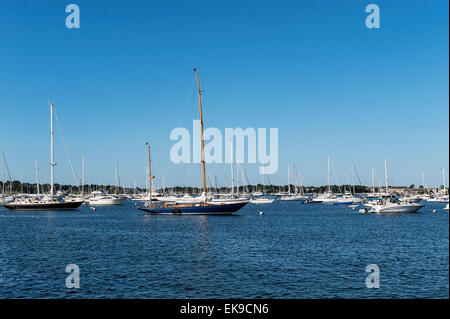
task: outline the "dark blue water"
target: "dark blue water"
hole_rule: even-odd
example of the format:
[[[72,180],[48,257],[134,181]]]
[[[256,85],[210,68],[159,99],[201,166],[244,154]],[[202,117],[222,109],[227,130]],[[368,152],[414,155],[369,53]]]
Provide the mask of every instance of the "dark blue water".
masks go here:
[[[63,212],[11,212],[0,207],[0,298],[337,298],[449,298],[449,217],[442,204],[428,204],[420,213],[391,215],[361,214],[354,210],[326,205],[303,205],[293,202],[261,205],[264,215],[259,215],[254,205],[250,204],[240,211],[238,216],[145,216],[129,201],[125,206],[98,208],[95,212],[84,206],[77,211]],[[368,289],[365,285],[366,275],[365,269],[368,264],[377,264],[380,269],[380,289]],[[67,289],[65,283],[67,274],[65,270],[67,264],[77,264],[80,269],[80,289]]]

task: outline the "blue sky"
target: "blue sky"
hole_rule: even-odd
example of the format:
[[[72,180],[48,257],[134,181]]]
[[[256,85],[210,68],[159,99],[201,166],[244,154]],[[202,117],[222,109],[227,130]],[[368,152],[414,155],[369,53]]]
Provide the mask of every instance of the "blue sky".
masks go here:
[[[0,7],[0,100],[1,120],[0,151],[5,152],[13,178],[34,182],[34,159],[39,160],[42,180],[49,181],[49,98],[56,102],[56,107],[77,173],[81,175],[81,155],[86,157],[87,176],[92,183],[114,183],[114,162],[118,160],[122,185],[145,185],[146,141],[150,139],[152,147],[152,168],[158,183],[162,173],[168,186],[184,184],[201,185],[200,165],[190,164],[175,165],[170,162],[169,151],[174,142],[169,140],[170,131],[176,127],[190,127],[199,114],[193,96],[193,67],[200,68],[202,85],[205,92],[205,126],[223,129],[227,127],[279,127],[279,170],[269,179],[273,184],[287,183],[287,164],[294,162],[307,185],[324,185],[327,179],[327,155],[331,155],[338,179],[344,181],[344,168],[349,172],[353,161],[364,184],[370,184],[372,166],[382,179],[384,175],[383,159],[388,158],[389,174],[393,184],[421,184],[424,171],[429,187],[442,184],[441,166],[448,170],[449,139],[449,64],[448,1],[442,1],[147,1],[38,1],[2,0]],[[56,181],[64,183],[74,183],[61,140],[56,133]],[[368,3],[378,3],[381,13],[381,29],[367,29],[365,8]],[[81,29],[67,29],[65,8],[70,2],[80,6]],[[230,174],[228,164],[214,164],[207,168],[212,177],[217,176],[219,184],[229,184]],[[246,165],[250,183],[261,181],[256,165]]]

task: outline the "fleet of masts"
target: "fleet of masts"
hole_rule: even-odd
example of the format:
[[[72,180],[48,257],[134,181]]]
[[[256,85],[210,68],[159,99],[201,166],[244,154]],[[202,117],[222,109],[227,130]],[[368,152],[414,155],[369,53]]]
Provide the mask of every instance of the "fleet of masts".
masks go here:
[[[207,190],[206,178],[206,168],[204,146],[204,125],[202,107],[202,92],[200,86],[199,72],[194,68],[196,78],[200,119],[201,141],[202,191],[199,197],[192,194],[170,194],[164,193],[164,185],[157,192],[153,186],[153,179],[151,163],[150,143],[146,142],[148,153],[148,167],[146,171],[148,175],[148,193],[120,193],[120,179],[118,161],[115,162],[115,189],[114,194],[108,194],[103,189],[91,190],[86,193],[85,158],[83,154],[82,159],[82,166],[81,183],[78,182],[56,112],[54,115],[54,105],[50,102],[50,188],[49,193],[41,192],[41,186],[38,162],[35,160],[36,188],[36,193],[31,195],[25,194],[21,185],[21,194],[15,194],[12,190],[12,180],[5,154],[2,152],[2,184],[0,200],[5,207],[11,209],[43,210],[54,209],[75,209],[83,203],[96,206],[122,205],[127,198],[144,203],[137,208],[152,214],[231,214],[243,207],[249,202],[256,205],[265,204],[271,204],[276,200],[284,202],[291,201],[312,204],[326,203],[336,205],[345,205],[355,208],[361,205],[368,207],[370,211],[379,213],[386,212],[415,212],[424,206],[420,201],[440,202],[448,204],[449,199],[445,176],[445,170],[442,168],[443,188],[435,192],[431,192],[426,186],[425,174],[422,173],[423,190],[422,194],[408,194],[400,196],[390,193],[387,160],[384,160],[385,186],[382,191],[379,179],[373,168],[371,172],[372,184],[372,193],[355,194],[355,175],[360,178],[355,166],[352,162],[352,185],[348,187],[349,183],[346,169],[344,174],[347,184],[343,184],[343,193],[339,185],[339,192],[334,194],[331,182],[331,157],[328,156],[327,190],[319,195],[304,192],[302,177],[298,173],[294,162],[293,167],[293,191],[291,187],[291,166],[287,166],[287,192],[283,191],[267,194],[265,188],[265,177],[264,166],[262,173],[262,189],[250,194],[247,175],[245,168],[241,167],[242,191],[240,193],[239,178],[235,178],[235,164],[233,160],[233,140],[230,138],[230,170],[231,184],[230,193],[221,193],[217,191],[217,180],[215,176],[215,191]],[[55,116],[68,159],[80,194],[65,194],[59,191],[55,195],[54,182],[54,130],[53,122]],[[9,195],[5,185],[5,167],[8,174],[9,182]],[[236,162],[236,172],[239,176],[239,167]],[[163,175],[161,175],[161,184],[163,184]]]

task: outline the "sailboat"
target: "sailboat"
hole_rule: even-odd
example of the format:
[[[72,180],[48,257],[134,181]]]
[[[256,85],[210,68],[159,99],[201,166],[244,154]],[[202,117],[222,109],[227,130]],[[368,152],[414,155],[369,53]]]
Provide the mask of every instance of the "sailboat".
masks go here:
[[[295,162],[294,165],[294,175],[295,193],[291,195],[290,182],[290,168],[288,164],[288,194],[280,197],[279,201],[304,201],[308,199],[308,197],[301,194],[297,192],[298,188],[297,181],[297,173],[295,167]]]
[[[449,203],[449,196],[446,187],[445,170],[443,167],[442,169],[443,184],[443,188],[442,192],[440,191],[433,197],[428,198],[427,201],[430,202]]]
[[[210,200],[206,194],[205,163],[204,148],[202,103],[199,76],[198,70],[194,67],[194,71],[196,75],[198,90],[201,135],[202,169],[203,192],[201,196],[202,201],[198,203],[183,204],[173,203],[166,203],[159,205],[154,205],[151,196],[152,181],[150,153],[150,146],[147,142],[148,147],[149,167],[150,193],[149,191],[150,199],[143,207],[137,207],[141,210],[151,214],[163,214],[186,215],[230,215],[242,208],[248,203],[248,200],[237,201],[230,203],[225,202],[215,203]]]
[[[67,199],[63,197],[54,195],[54,167],[56,164],[54,161],[54,141],[53,118],[54,105],[50,102],[50,111],[51,119],[50,123],[51,147],[51,160],[50,164],[51,170],[51,185],[50,194],[42,198],[38,197],[32,198],[23,198],[17,199],[11,202],[4,204],[4,207],[13,210],[70,210],[78,208],[83,202],[82,200],[74,199]]]
[[[385,199],[379,200],[374,203],[368,204],[365,205],[371,207],[371,210],[368,212],[383,213],[414,213],[424,206],[424,205],[416,203],[401,202],[394,197]],[[387,162],[385,158],[384,162],[385,170],[386,190],[386,194],[389,194],[388,184]]]
[[[338,202],[337,197],[332,191],[331,186],[330,164],[331,158],[330,160],[330,156],[328,156],[328,166],[327,185],[327,190],[325,193],[321,194],[315,198],[313,199],[317,202],[332,203]]]
[[[263,189],[262,190],[262,195],[260,196],[255,197],[251,199],[250,198],[250,203],[255,204],[269,204],[273,203],[275,199],[273,198],[268,198],[264,196],[264,184],[265,186],[264,178],[265,174],[264,172],[264,168],[263,166],[262,181],[263,181],[262,184]]]

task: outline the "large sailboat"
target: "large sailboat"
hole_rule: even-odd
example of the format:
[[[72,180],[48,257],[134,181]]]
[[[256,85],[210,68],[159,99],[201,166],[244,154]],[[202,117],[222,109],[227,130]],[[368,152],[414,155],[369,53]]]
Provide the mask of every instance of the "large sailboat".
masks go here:
[[[56,164],[54,161],[54,142],[53,119],[54,106],[53,103],[50,103],[50,113],[51,117],[50,126],[51,143],[50,147],[51,159],[50,165],[51,169],[51,177],[50,194],[46,196],[42,197],[26,198],[19,198],[11,202],[5,203],[3,207],[13,210],[70,210],[78,208],[83,202],[82,200],[74,199],[69,199],[62,196],[54,196],[54,167]]]
[[[154,204],[151,197],[152,191],[152,179],[151,170],[150,149],[150,145],[148,145],[149,167],[149,184],[150,192],[149,190],[150,200],[142,207],[137,208],[151,214],[161,214],[184,215],[230,215],[242,208],[248,203],[247,199],[230,203],[228,202],[224,202],[216,203],[211,201],[206,194],[205,164],[204,147],[203,126],[202,105],[200,83],[198,70],[194,69],[196,75],[198,91],[199,109],[200,112],[201,144],[203,185],[203,192],[201,196],[202,201],[197,203],[183,204],[174,203]]]

